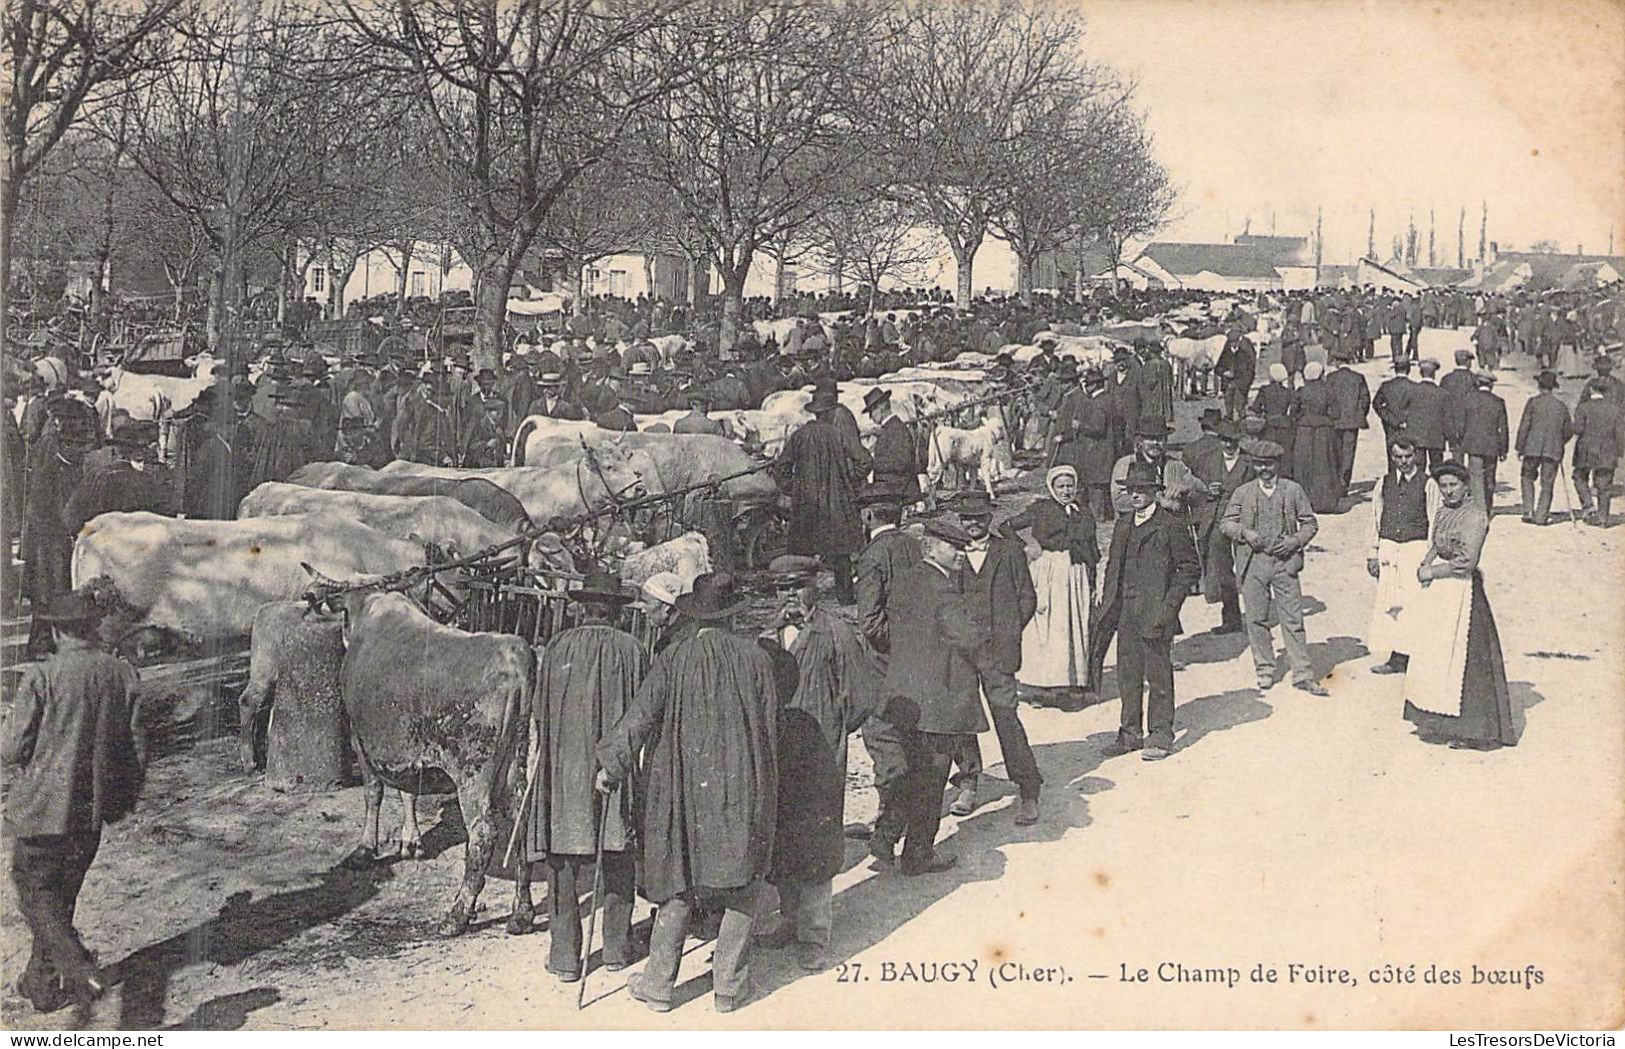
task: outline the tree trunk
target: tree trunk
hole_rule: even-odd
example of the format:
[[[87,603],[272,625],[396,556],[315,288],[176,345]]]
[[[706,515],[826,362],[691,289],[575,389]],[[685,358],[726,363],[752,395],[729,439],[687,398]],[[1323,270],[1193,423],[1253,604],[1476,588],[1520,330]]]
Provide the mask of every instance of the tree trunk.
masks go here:
[[[14,221],[18,207],[17,195],[13,192],[14,188],[7,178],[6,184],[0,191],[0,196],[3,200],[3,214],[0,218],[0,329],[9,326],[9,314],[8,309],[11,293],[12,257]]]
[[[565,280],[565,291],[570,297],[570,312],[580,315],[587,314],[589,305],[584,296],[584,272],[589,262],[566,256],[563,263],[563,273]]]
[[[689,301],[694,313],[698,313],[709,298],[710,272],[709,249],[698,258],[690,260],[689,281]]]
[[[956,263],[956,275],[955,310],[962,312],[969,310],[972,297],[974,255],[979,244],[964,246],[954,241],[949,243]]]
[[[408,282],[411,265],[415,250],[415,241],[409,240],[397,243],[396,247],[400,254],[400,264],[397,276],[396,299],[394,315],[397,319],[403,314],[407,298]]]
[[[1017,250],[1016,255],[1016,274],[1017,292],[1023,305],[1031,305],[1034,262],[1030,252]]]
[[[719,349],[731,353],[737,341],[741,327],[742,306],[745,281],[750,265],[750,253],[746,252],[744,258],[730,267],[722,267],[723,295],[721,322],[718,339]]]
[[[846,260],[843,254],[838,254],[833,258],[829,276],[829,284],[828,291],[832,294],[839,294],[845,285],[843,277]]]
[[[503,332],[506,320],[506,304],[509,285],[516,265],[509,258],[499,257],[486,263],[476,271],[479,277],[475,295],[474,340],[472,356],[475,369],[486,368],[496,370],[500,368],[503,349]]]
[[[654,258],[652,253],[645,252],[642,256],[642,265],[646,298],[651,302],[657,298],[655,285]]]

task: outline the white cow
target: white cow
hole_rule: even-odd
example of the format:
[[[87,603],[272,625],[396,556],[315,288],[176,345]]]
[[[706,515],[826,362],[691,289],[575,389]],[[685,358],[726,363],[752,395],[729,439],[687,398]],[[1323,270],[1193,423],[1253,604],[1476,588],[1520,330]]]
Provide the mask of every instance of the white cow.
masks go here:
[[[927,475],[933,487],[938,486],[950,467],[962,470],[966,476],[977,476],[991,499],[996,481],[1015,473],[1006,425],[999,414],[989,414],[976,428],[968,430],[942,425],[934,427],[928,442]]]
[[[594,450],[604,477],[586,460],[579,444],[571,460],[553,465],[473,469],[439,467],[399,460],[387,464],[379,473],[389,476],[410,476],[457,480],[476,477],[490,482],[518,499],[531,519],[539,525],[552,517],[570,517],[608,505],[612,495],[623,500],[665,491],[657,461],[644,450],[607,446]],[[613,492],[602,481],[607,477]]]
[[[1216,363],[1226,341],[1226,334],[1220,333],[1201,339],[1194,339],[1178,336],[1167,340],[1167,347],[1174,366],[1174,387],[1184,399],[1194,394],[1205,395]]]
[[[650,577],[661,572],[673,572],[682,579],[685,590],[691,589],[695,578],[712,570],[708,542],[702,533],[691,531],[667,541],[630,554],[621,563],[619,574],[623,582],[639,588]]]
[[[239,519],[318,513],[342,514],[394,538],[420,543],[431,543],[450,556],[468,555],[513,539],[514,532],[492,522],[459,501],[446,496],[393,496],[318,488],[269,481],[256,487],[242,500],[238,512]]]
[[[127,606],[138,612],[140,624],[170,629],[189,640],[249,637],[257,609],[266,603],[297,599],[309,585],[310,577],[300,564],[305,561],[326,575],[338,578],[394,573],[426,562],[425,546],[390,536],[340,513],[312,513],[231,521],[181,520],[144,512],[102,514],[87,523],[76,542],[71,563],[71,581],[75,588],[105,577]]]
[[[200,393],[214,382],[214,374],[219,362],[211,357],[199,360],[196,375],[183,378],[133,373],[117,367],[111,370],[106,388],[111,398],[113,409],[125,411],[133,420],[159,420],[165,413],[180,411],[190,406]]]

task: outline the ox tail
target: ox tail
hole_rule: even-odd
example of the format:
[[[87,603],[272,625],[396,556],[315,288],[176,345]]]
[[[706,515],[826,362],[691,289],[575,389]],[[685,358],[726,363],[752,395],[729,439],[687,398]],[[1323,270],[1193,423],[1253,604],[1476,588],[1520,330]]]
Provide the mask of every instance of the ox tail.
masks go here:
[[[505,705],[497,737],[501,748],[494,772],[495,776],[507,782],[494,784],[507,789],[493,792],[493,796],[508,797],[512,824],[503,860],[505,868],[512,862],[515,849],[525,838],[531,799],[539,778],[542,755],[541,741],[530,737],[525,711],[535,709],[540,699],[543,648],[537,646],[530,649],[529,674],[524,686],[514,690],[514,694]]]
[[[945,467],[945,457],[941,449],[939,441],[941,428],[933,425],[927,442],[928,448],[927,475],[934,485],[942,475]]]
[[[532,418],[528,417],[523,420],[514,436],[511,453],[509,457],[511,466],[525,466],[526,446],[529,436],[538,428],[536,423]]]

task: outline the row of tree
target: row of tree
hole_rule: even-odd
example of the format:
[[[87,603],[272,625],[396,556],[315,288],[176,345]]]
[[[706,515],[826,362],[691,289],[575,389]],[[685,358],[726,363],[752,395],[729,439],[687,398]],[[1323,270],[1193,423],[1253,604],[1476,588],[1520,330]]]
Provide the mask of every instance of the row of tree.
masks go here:
[[[1010,242],[1026,290],[1039,257],[1098,245],[1114,260],[1125,240],[1150,234],[1174,201],[1127,82],[1085,57],[1081,17],[1041,0],[330,0],[19,0],[6,6],[5,45],[13,82],[5,107],[4,266],[8,286],[18,227],[29,254],[58,239],[104,265],[120,240],[138,239],[161,257],[177,289],[207,279],[215,331],[241,314],[248,270],[269,266],[286,289],[303,287],[306,267],[323,265],[336,303],[359,258],[382,246],[397,269],[401,299],[412,260],[430,252],[444,268],[455,254],[476,273],[476,357],[489,364],[498,352],[509,283],[542,256],[577,274],[587,262],[619,251],[678,252],[722,282],[721,341],[734,340],[750,265],[762,256],[872,285],[915,278],[946,250],[957,264],[957,303],[970,302],[975,255],[989,235]]]

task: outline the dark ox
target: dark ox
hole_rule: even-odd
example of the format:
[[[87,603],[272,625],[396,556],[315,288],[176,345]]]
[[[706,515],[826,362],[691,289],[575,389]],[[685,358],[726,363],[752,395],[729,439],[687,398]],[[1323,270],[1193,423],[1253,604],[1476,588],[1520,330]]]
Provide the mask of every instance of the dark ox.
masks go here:
[[[522,789],[528,709],[536,679],[535,658],[530,646],[516,636],[462,631],[436,623],[400,594],[353,590],[343,596],[345,652],[340,671],[341,696],[365,790],[365,814],[361,840],[345,864],[362,867],[378,861],[380,806],[385,785],[410,794],[455,792],[467,832],[464,879],[454,903],[437,928],[448,937],[466,931],[496,846],[499,824],[512,826]],[[528,931],[534,915],[527,863],[516,864],[515,900],[509,931]]]

